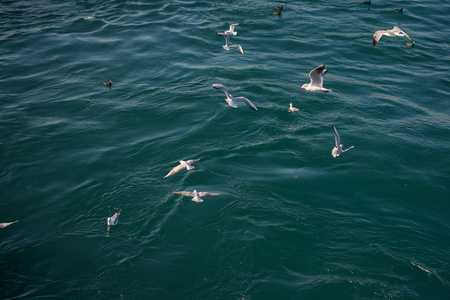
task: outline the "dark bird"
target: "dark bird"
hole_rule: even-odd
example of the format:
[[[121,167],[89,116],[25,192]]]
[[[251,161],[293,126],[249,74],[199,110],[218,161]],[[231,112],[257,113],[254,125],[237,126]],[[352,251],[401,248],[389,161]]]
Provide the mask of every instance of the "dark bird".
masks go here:
[[[284,6],[282,4],[279,8],[278,6],[274,8],[277,10],[279,11],[273,12],[274,15],[281,15],[282,11]]]
[[[370,5],[371,3],[371,1],[364,1],[363,4],[365,4]]]
[[[395,12],[401,13],[403,10],[403,8],[399,9],[395,9]]]
[[[415,41],[411,42],[407,42],[406,45],[410,47],[413,47],[415,45]]]
[[[111,90],[112,85],[112,81],[110,80],[107,82],[103,82],[104,87],[105,86],[109,86]]]

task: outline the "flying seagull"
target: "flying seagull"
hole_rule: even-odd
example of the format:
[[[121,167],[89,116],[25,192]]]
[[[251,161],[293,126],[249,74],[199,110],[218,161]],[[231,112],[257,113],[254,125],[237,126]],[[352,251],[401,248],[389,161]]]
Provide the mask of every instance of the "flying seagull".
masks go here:
[[[238,24],[240,23],[234,23],[236,24],[231,24],[229,30],[228,30],[223,33],[230,35],[237,35],[237,32],[234,31],[236,26],[240,25]]]
[[[237,108],[237,102],[240,102],[245,104],[255,111],[258,111],[257,107],[249,100],[247,98],[243,97],[234,97],[230,94],[225,86],[221,84],[213,84],[212,87],[219,90],[223,91],[226,95],[225,99],[229,106],[235,108]]]
[[[195,167],[191,165],[196,162],[200,161],[200,159],[196,159],[192,160],[186,160],[188,161],[181,160],[179,161],[179,165],[175,167],[165,176],[162,178],[166,178],[180,171],[185,168],[189,171],[190,171],[196,168]]]
[[[107,218],[107,224],[111,226],[117,225],[118,223],[120,214],[122,210],[117,209],[116,213],[112,216]]]
[[[310,83],[303,84],[301,88],[299,89],[304,89],[308,91],[319,91],[328,92],[332,90],[328,89],[327,89],[323,87],[323,76],[327,73],[328,69],[324,69],[325,65],[321,63],[321,65],[312,70],[309,74],[310,79]]]
[[[230,41],[230,35],[226,33],[216,33],[220,36],[224,37],[226,42],[226,44],[222,47],[226,50],[230,50],[230,47],[236,47],[239,51],[241,54],[245,54],[244,53],[242,46],[238,44],[232,44]]]
[[[334,131],[335,141],[335,147],[333,148],[331,153],[334,158],[347,151],[350,149],[354,148],[354,146],[352,146],[348,148],[345,150],[341,149],[343,148],[343,145],[341,144],[339,135],[335,127],[333,127]]]
[[[171,193],[184,196],[194,197],[192,199],[193,202],[199,203],[203,202],[203,199],[200,197],[213,196],[217,196],[221,194],[210,193],[208,192],[197,192],[195,189],[193,192],[186,191],[174,192]]]
[[[410,40],[411,40],[409,36],[397,26],[393,26],[395,27],[393,29],[385,30],[379,30],[374,33],[373,38],[373,46],[374,48],[383,35],[389,36],[392,37],[400,37],[405,36]]]

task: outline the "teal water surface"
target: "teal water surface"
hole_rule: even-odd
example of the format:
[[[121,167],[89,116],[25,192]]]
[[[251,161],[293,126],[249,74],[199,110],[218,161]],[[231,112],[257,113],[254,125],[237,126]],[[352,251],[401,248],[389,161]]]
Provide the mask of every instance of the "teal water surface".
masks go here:
[[[439,1],[373,1],[370,6],[358,1],[294,1],[282,3],[267,1],[0,1],[0,222],[20,221],[0,230],[0,293],[2,299],[68,298],[72,299],[450,299],[450,204],[450,135],[449,74],[450,4]],[[298,89],[309,80],[308,73],[322,63],[329,69],[323,81],[331,93],[314,93]],[[214,82],[227,86],[232,95],[248,97],[258,108],[258,113],[241,104],[234,110],[224,100],[224,93],[211,87]],[[374,31],[400,26],[417,44],[408,48],[406,37],[383,37],[375,48],[371,45]],[[244,54],[223,48],[225,40],[215,33],[226,31],[231,23],[239,23],[231,42],[243,45]],[[171,192],[195,190],[222,194],[197,204]],[[195,170],[163,178],[181,159],[198,159]],[[338,129],[344,147],[356,146],[335,159],[330,155],[334,144],[333,125]],[[106,219],[121,207],[120,224],[108,228]],[[281,16],[273,15],[275,5],[285,4]],[[297,113],[288,112],[289,102],[301,110]],[[112,88],[101,85],[112,79]],[[403,6],[403,14],[393,11]]]

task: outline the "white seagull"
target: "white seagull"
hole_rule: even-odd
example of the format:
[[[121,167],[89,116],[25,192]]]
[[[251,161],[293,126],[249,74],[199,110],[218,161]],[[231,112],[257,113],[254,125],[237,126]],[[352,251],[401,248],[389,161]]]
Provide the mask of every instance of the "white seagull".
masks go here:
[[[213,196],[217,196],[221,194],[217,194],[206,192],[197,192],[195,189],[193,192],[185,191],[176,192],[172,192],[173,194],[177,194],[179,195],[193,197],[192,200],[194,202],[199,203],[203,202],[203,199],[200,197]]]
[[[190,171],[196,168],[195,167],[191,165],[196,162],[200,161],[200,159],[196,159],[192,160],[186,160],[188,161],[180,160],[179,162],[180,164],[172,169],[167,175],[162,178],[166,178],[180,171],[185,168],[189,171]]]
[[[352,146],[348,148],[345,150],[341,149],[343,148],[343,146],[340,142],[340,138],[338,133],[335,127],[332,128],[334,128],[335,144],[336,146],[333,148],[331,153],[334,158],[347,151],[350,149],[354,148],[354,146]]]
[[[289,112],[295,112],[300,110],[300,109],[293,107],[292,103],[288,104],[290,105],[289,110]]]
[[[332,90],[328,89],[327,89],[323,87],[323,76],[327,73],[328,69],[324,69],[325,65],[321,64],[310,72],[309,75],[310,79],[310,83],[303,84],[300,89],[304,89],[308,91],[319,91],[328,92]]]
[[[230,47],[236,47],[242,55],[243,53],[244,55],[243,47],[242,49],[241,45],[236,44],[232,44],[230,41],[230,35],[226,33],[216,33],[220,36],[224,37],[226,42],[226,44],[222,47],[226,50],[230,50]]]
[[[0,228],[4,228],[12,224],[19,222],[19,220],[15,220],[17,221],[6,223],[0,223]]]
[[[411,40],[409,36],[397,26],[393,26],[395,27],[393,29],[385,30],[379,30],[374,33],[373,38],[373,46],[374,48],[383,35],[394,37],[398,36],[399,37],[405,36],[410,40]]]
[[[120,214],[122,210],[117,209],[116,213],[112,216],[107,218],[107,223],[109,226],[113,226],[118,224]]]
[[[228,30],[223,33],[227,34],[232,35],[237,35],[237,32],[234,31],[236,26],[240,25],[238,24],[240,23],[234,23],[236,24],[231,24],[229,30]]]
[[[258,110],[254,104],[251,101],[244,97],[233,97],[228,91],[226,87],[221,84],[212,84],[213,89],[214,88],[222,91],[225,92],[226,96],[225,101],[226,99],[226,101],[230,107],[236,108],[238,107],[236,103],[239,102],[244,103],[252,109],[256,111],[258,111]]]

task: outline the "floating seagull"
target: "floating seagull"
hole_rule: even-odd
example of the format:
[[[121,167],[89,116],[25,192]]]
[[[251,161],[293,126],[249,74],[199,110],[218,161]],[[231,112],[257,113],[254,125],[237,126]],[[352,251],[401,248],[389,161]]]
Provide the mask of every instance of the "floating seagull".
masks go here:
[[[403,8],[399,9],[395,9],[395,12],[397,12],[401,13],[403,10]]]
[[[406,45],[410,47],[413,47],[415,45],[415,41],[411,42],[407,42]]]
[[[194,202],[199,203],[203,202],[203,199],[200,197],[213,196],[217,196],[221,194],[217,194],[206,192],[197,192],[195,189],[193,192],[185,191],[176,192],[172,192],[173,194],[177,194],[179,195],[193,197],[192,200]]]
[[[336,146],[333,148],[331,153],[334,158],[335,158],[344,152],[348,151],[350,149],[354,148],[354,146],[352,146],[346,149],[347,150],[342,150],[343,145],[341,144],[340,143],[340,138],[338,133],[335,127],[333,127],[334,131],[335,141]]]
[[[107,224],[111,226],[117,225],[118,221],[119,221],[119,217],[122,210],[117,209],[116,213],[112,216],[107,218]]]
[[[409,36],[397,26],[394,26],[394,28],[389,30],[379,30],[374,33],[373,40],[373,46],[374,48],[383,35],[394,37],[398,36],[399,37],[405,36],[410,40],[411,40]]]
[[[180,160],[179,162],[180,164],[172,169],[167,175],[162,178],[166,178],[180,171],[185,168],[189,171],[190,171],[196,168],[195,167],[191,165],[196,162],[200,161],[200,159],[196,159],[192,160],[186,160],[188,161]]]
[[[324,88],[323,87],[323,76],[327,73],[328,69],[324,69],[325,65],[321,63],[321,65],[312,70],[309,74],[310,79],[310,83],[303,84],[301,88],[299,89],[304,89],[308,91],[319,91],[328,92],[332,90]]]
[[[288,104],[290,105],[289,112],[295,112],[300,110],[300,109],[293,107],[292,103]]]
[[[223,33],[230,35],[237,35],[237,32],[234,31],[235,27],[239,25],[239,23],[234,23],[236,24],[231,24],[229,30],[228,30]]]
[[[226,96],[227,96],[225,99],[229,106],[234,108],[238,108],[237,103],[238,102],[244,103],[252,109],[256,111],[258,111],[258,110],[254,104],[251,101],[244,97],[233,97],[228,91],[226,87],[221,84],[213,84],[212,87],[214,88],[222,91],[225,92]]]
[[[111,90],[112,85],[112,81],[110,80],[107,82],[103,82],[104,87],[105,86],[109,86]]]
[[[17,221],[6,223],[0,223],[0,228],[4,228],[12,224],[19,222],[19,220],[15,220]]]
[[[226,44],[222,46],[226,50],[230,50],[230,47],[236,47],[239,51],[241,54],[245,54],[244,53],[242,46],[237,44],[232,44],[230,41],[230,39],[229,34],[223,33],[216,33],[219,35],[225,38]]]
[[[370,5],[371,3],[371,1],[364,1],[363,4],[365,4]]]

